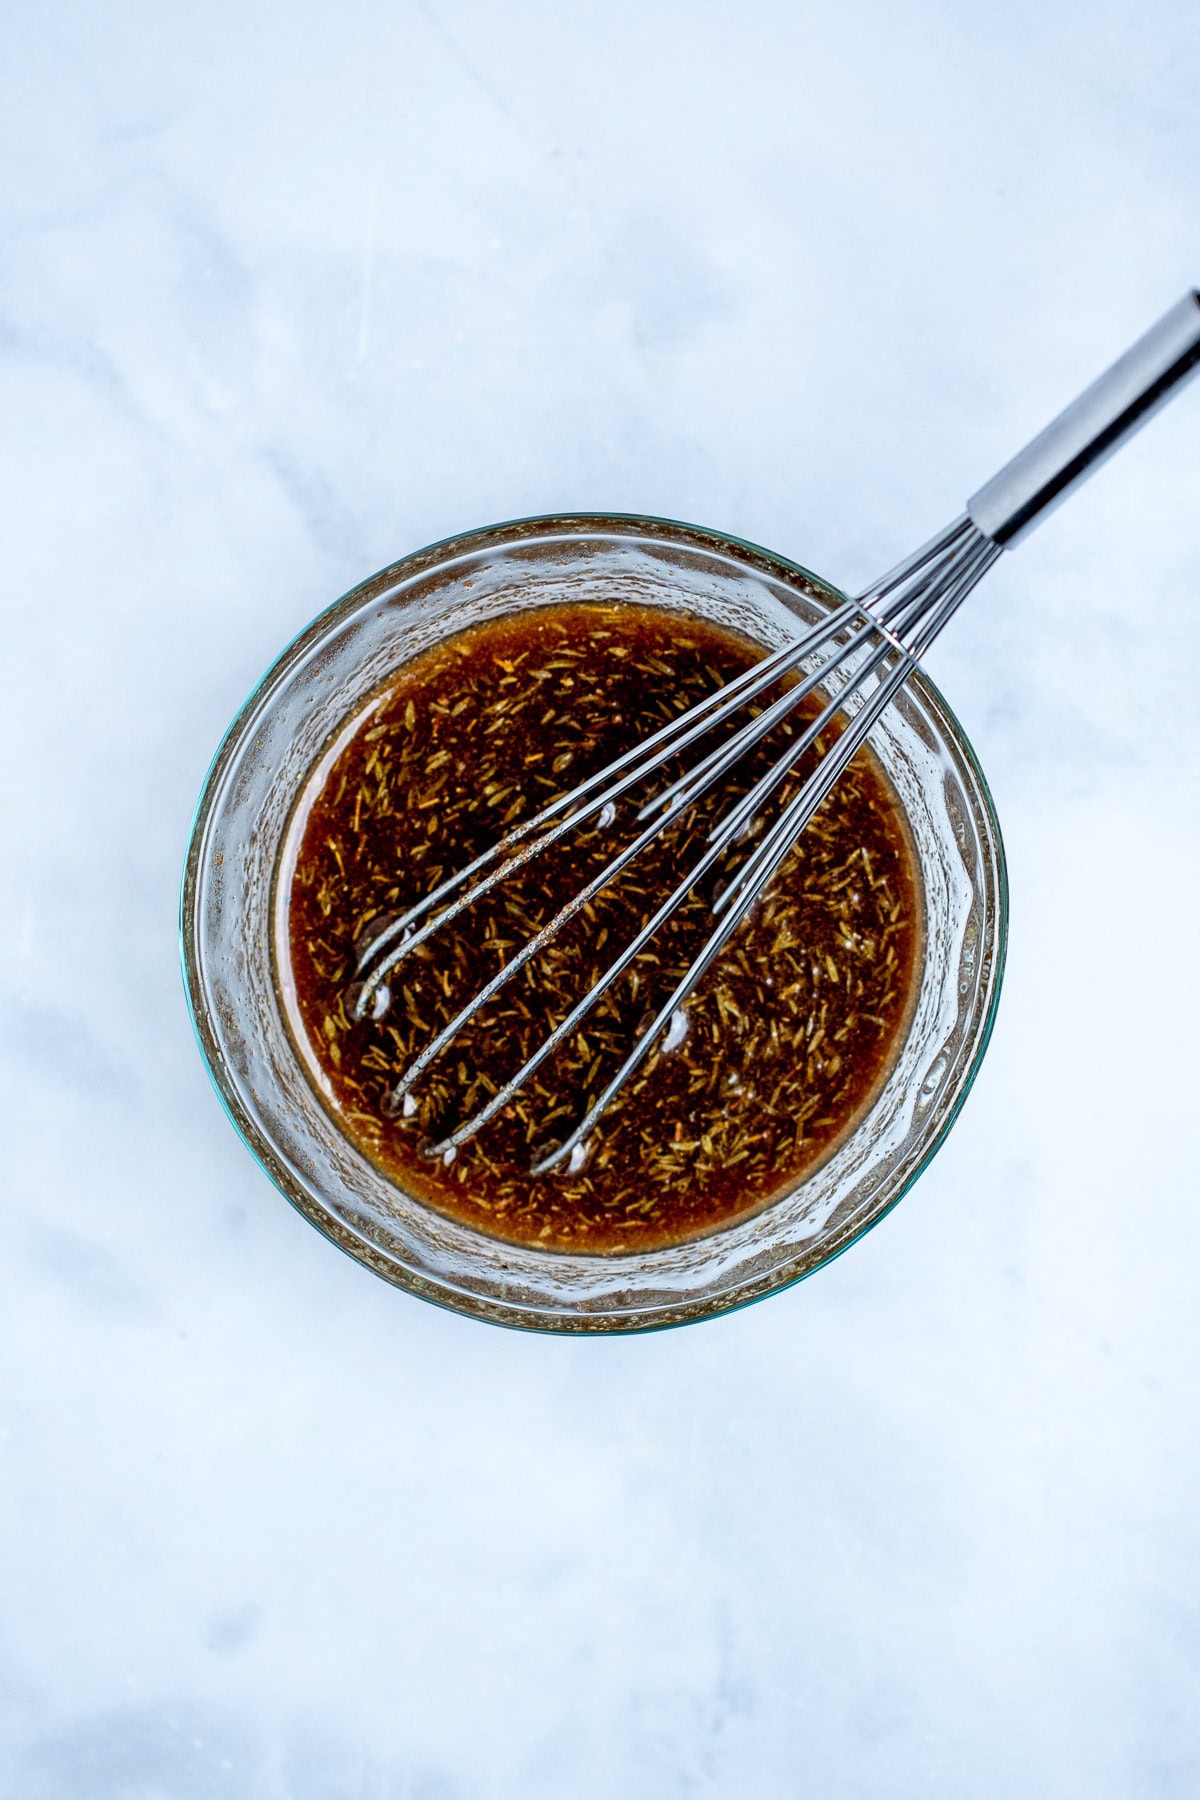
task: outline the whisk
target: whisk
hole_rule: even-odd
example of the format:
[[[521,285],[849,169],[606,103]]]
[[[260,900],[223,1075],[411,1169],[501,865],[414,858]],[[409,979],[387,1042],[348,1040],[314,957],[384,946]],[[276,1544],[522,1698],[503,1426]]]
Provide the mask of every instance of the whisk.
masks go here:
[[[784,752],[714,826],[703,854],[592,986],[487,1103],[425,1153],[447,1160],[503,1108],[570,1035],[720,859],[759,829],[761,838],[714,893],[712,933],[668,997],[639,1032],[620,1067],[568,1136],[538,1151],[532,1173],[581,1168],[591,1131],[666,1031],[668,1047],[685,1028],[682,1008],[748,914],[822,802],[944,626],[1004,549],[1012,548],[1149,418],[1200,365],[1200,291],[1192,290],[1119,360],[967,502],[965,513],[861,594],[836,606],[796,640],[768,655],[509,832],[401,916],[365,927],[346,1010],[360,1020],[385,1001],[390,972],[433,934],[547,848],[592,820],[600,830],[612,823],[620,798],[787,677],[791,683],[643,806],[635,817],[644,828],[489,980],[411,1063],[384,1103],[393,1116],[416,1109],[410,1092],[432,1062],[521,969],[684,808],[728,774],[742,756],[813,695],[819,710]],[[770,823],[762,823],[764,806],[814,746],[821,752],[812,772]]]

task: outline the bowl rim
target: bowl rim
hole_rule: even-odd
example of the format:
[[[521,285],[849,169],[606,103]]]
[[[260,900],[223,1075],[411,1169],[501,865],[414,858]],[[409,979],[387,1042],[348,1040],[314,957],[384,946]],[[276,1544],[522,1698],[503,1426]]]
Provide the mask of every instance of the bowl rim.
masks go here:
[[[388,1257],[328,1208],[322,1208],[292,1176],[268,1135],[243,1104],[210,1021],[194,930],[208,824],[222,789],[222,780],[263,700],[338,624],[381,592],[482,552],[552,535],[633,534],[731,557],[736,563],[797,587],[810,599],[814,589],[841,602],[848,598],[844,591],[800,563],[735,534],[665,517],[614,512],[568,512],[523,516],[434,541],[397,560],[353,586],[315,616],[283,648],[253,686],[226,729],[206,771],[190,827],[179,906],[181,971],[188,1014],[207,1073],[224,1111],[244,1144],[285,1199],[327,1240],[391,1284],[447,1310],[511,1329],[553,1336],[630,1335],[671,1329],[736,1312],[798,1284],[846,1253],[902,1201],[942,1147],[973,1086],[993,1033],[1006,964],[1009,920],[1009,888],[1005,847],[993,795],[974,748],[944,695],[922,667],[908,678],[970,769],[990,829],[994,858],[994,941],[989,992],[964,1071],[925,1148],[888,1198],[813,1265],[791,1271],[751,1292],[682,1304],[668,1317],[620,1317],[574,1313],[556,1319],[533,1314],[428,1278]]]

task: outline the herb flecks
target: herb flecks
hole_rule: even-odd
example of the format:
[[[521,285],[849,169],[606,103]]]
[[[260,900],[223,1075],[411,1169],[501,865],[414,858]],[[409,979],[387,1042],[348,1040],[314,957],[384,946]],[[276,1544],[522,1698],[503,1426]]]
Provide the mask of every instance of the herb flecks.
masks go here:
[[[535,1180],[528,1171],[533,1150],[567,1131],[619,1066],[641,1024],[658,1010],[709,932],[715,881],[700,884],[612,990],[505,1110],[446,1163],[421,1152],[486,1102],[608,965],[702,852],[713,824],[813,715],[814,701],[742,760],[729,779],[685,812],[495,997],[397,1109],[387,1104],[403,1071],[469,998],[638,831],[637,808],[683,769],[667,766],[649,787],[541,856],[432,938],[392,973],[386,1006],[355,1022],[345,1009],[359,945],[510,828],[749,665],[757,650],[702,621],[629,605],[555,607],[466,631],[400,670],[368,710],[309,811],[290,901],[290,952],[302,1016],[344,1132],[410,1193],[494,1236],[558,1250],[626,1255],[713,1231],[760,1207],[823,1159],[862,1114],[890,1065],[909,1007],[921,934],[912,857],[897,805],[873,757],[861,751],[688,1006],[684,1024],[661,1041],[571,1167]],[[733,852],[722,878],[753,848],[753,837]]]

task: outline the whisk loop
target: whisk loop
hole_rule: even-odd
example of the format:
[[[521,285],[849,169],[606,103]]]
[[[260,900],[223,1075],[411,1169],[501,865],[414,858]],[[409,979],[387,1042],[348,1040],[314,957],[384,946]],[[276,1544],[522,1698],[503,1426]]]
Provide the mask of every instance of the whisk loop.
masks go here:
[[[538,1153],[532,1173],[582,1166],[591,1134],[600,1118],[651,1053],[755,904],[816,811],[938,635],[992,564],[1142,424],[1200,365],[1200,295],[1194,290],[971,500],[960,517],[861,594],[836,606],[794,642],[780,647],[511,831],[407,911],[366,936],[346,1008],[357,1020],[375,1012],[390,973],[440,928],[563,838],[595,819],[600,830],[613,822],[619,800],[673,759],[786,679],[784,691],[638,809],[635,820],[645,828],[527,942],[417,1056],[389,1095],[387,1111],[408,1116],[414,1108],[410,1090],[468,1023],[677,817],[814,694],[823,702],[817,715],[712,829],[705,852],[586,993],[488,1103],[426,1152],[447,1161],[509,1102],[582,1022],[726,852],[762,827],[759,840],[712,897],[713,932],[668,997],[639,1032],[621,1066],[569,1135]],[[819,751],[815,768],[769,824],[764,809],[809,751]]]

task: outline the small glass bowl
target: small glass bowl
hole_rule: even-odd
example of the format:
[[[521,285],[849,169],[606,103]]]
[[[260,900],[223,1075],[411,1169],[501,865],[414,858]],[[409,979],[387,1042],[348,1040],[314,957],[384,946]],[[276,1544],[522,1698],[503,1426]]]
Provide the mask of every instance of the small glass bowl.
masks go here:
[[[276,878],[297,797],[344,722],[390,673],[451,633],[493,618],[551,604],[618,599],[704,617],[771,648],[785,643],[844,596],[802,568],[757,547],[697,527],[638,517],[575,515],[509,523],[436,544],[373,576],[327,610],[285,651],[244,705],[219,750],[201,796],[187,858],[182,905],[183,970],[197,1037],[221,1099],[247,1144],[286,1197],[335,1243],[387,1279],[431,1301],[499,1324],[559,1332],[625,1332],[683,1324],[759,1299],[806,1276],[848,1247],[900,1199],[937,1149],[958,1112],[988,1043],[1006,951],[1007,898],[1002,840],[989,792],[971,747],[935,685],[918,672],[869,739],[908,817],[923,886],[925,945],[921,980],[905,1041],[881,1090],[856,1128],[814,1172],[743,1222],[669,1249],[607,1256],[552,1252],[501,1242],[433,1211],[375,1168],[342,1133],[317,1097],[286,1021],[275,965],[287,898]]]

